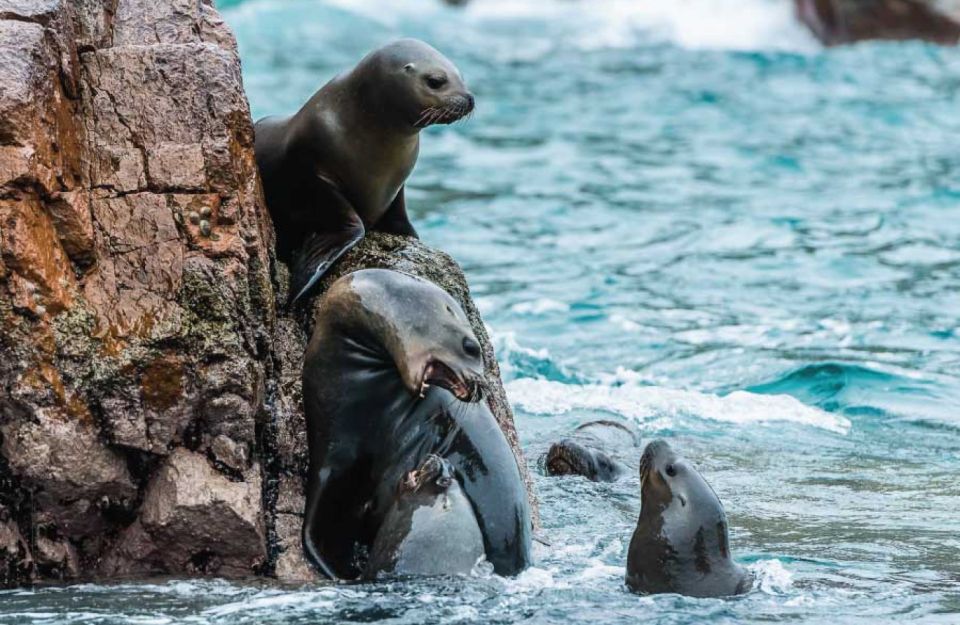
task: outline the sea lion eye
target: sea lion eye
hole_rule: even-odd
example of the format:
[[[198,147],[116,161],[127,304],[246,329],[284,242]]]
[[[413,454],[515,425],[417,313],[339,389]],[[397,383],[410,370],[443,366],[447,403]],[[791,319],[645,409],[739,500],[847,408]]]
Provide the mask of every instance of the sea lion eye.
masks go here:
[[[673,477],[675,477],[677,473],[676,467],[672,464],[669,464],[666,468],[666,472],[668,476]]]
[[[447,75],[429,75],[425,77],[425,81],[428,87],[432,89],[439,89],[446,85],[448,81]]]
[[[481,349],[478,343],[469,337],[465,337],[462,342],[463,348],[465,353],[469,356],[475,358],[479,357],[481,354]]]

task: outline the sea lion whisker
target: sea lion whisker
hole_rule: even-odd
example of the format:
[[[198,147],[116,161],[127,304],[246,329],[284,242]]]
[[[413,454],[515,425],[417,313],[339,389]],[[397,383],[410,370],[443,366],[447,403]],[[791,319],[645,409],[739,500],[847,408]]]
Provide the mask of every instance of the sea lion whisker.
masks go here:
[[[429,107],[424,109],[418,119],[414,124],[416,126],[421,126],[427,117],[434,111],[435,111],[436,107]]]

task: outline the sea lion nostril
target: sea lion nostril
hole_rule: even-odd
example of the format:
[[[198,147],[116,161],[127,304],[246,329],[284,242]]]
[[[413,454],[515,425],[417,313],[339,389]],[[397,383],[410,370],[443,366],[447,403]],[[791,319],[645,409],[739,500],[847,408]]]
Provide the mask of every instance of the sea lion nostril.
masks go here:
[[[480,356],[482,352],[479,344],[474,340],[468,337],[465,337],[462,343],[464,351],[468,356],[476,358]]]
[[[466,102],[468,110],[472,111],[475,107],[475,98],[470,92],[464,95]]]

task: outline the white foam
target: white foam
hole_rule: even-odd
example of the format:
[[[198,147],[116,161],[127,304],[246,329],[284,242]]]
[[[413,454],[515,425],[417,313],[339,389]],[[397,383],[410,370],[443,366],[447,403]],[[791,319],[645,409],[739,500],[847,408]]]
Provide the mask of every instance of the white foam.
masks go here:
[[[567,588],[569,585],[565,583],[557,582],[552,571],[547,569],[536,567],[530,567],[515,577],[506,580],[505,591],[509,594],[514,594],[532,592],[538,592],[547,588]]]
[[[785,568],[780,560],[776,559],[757,561],[748,567],[756,576],[755,587],[762,592],[769,594],[783,594],[790,590],[793,584],[793,576],[791,572]]]
[[[478,29],[486,22],[512,20],[559,23],[571,29],[567,36],[581,49],[629,48],[652,36],[672,42],[682,47],[695,49],[766,50],[812,51],[820,48],[814,38],[795,18],[792,3],[786,0],[593,0],[578,2],[566,0],[474,0],[457,12],[465,22],[480,22]],[[388,28],[400,27],[402,20],[431,20],[442,14],[448,17],[450,10],[437,0],[316,0],[304,4],[304,11],[310,11],[310,4],[324,4],[354,13]],[[266,0],[257,0],[226,9],[231,18],[255,12]],[[518,47],[518,52],[538,43],[546,45],[545,53],[549,53],[549,41],[530,40]]]
[[[657,419],[693,416],[697,418],[740,424],[779,422],[793,422],[821,428],[840,433],[847,433],[851,425],[848,419],[806,405],[791,396],[783,395],[764,395],[741,391],[722,396],[694,391],[628,384],[617,386],[602,384],[577,385],[532,378],[521,378],[506,383],[506,390],[511,403],[527,412],[542,415],[564,414],[576,410],[610,411],[640,423],[649,423]]]

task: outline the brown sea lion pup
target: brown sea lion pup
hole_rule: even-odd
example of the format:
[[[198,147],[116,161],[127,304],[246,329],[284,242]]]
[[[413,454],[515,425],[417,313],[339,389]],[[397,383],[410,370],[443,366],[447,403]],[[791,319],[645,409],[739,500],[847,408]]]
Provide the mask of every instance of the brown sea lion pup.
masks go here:
[[[553,444],[541,460],[544,472],[549,476],[580,475],[592,481],[612,482],[621,478],[629,469],[622,459],[641,444],[639,436],[630,426],[620,422],[608,420],[595,420],[580,425],[568,436]]]
[[[381,47],[364,57],[354,68],[328,81],[293,117],[266,117],[255,125],[255,153],[267,204],[277,233],[277,256],[291,265],[291,303],[303,298],[335,261],[363,238],[367,229],[417,237],[408,218],[404,198],[404,184],[415,165],[419,150],[419,132],[427,126],[455,122],[474,111],[474,100],[455,65],[425,42],[404,38]]]
[[[471,573],[485,555],[482,535],[472,508],[455,477],[455,470],[449,461],[431,453],[418,469],[407,474],[398,485],[396,498],[387,513],[370,550],[370,555],[363,578],[372,579],[386,575],[409,576],[465,575]]]
[[[626,583],[631,590],[642,593],[675,593],[697,597],[713,597],[740,594],[749,591],[753,582],[753,575],[734,562],[730,554],[727,520],[722,504],[711,487],[690,463],[673,451],[665,441],[657,440],[648,445],[641,459],[641,511],[628,551]]]

